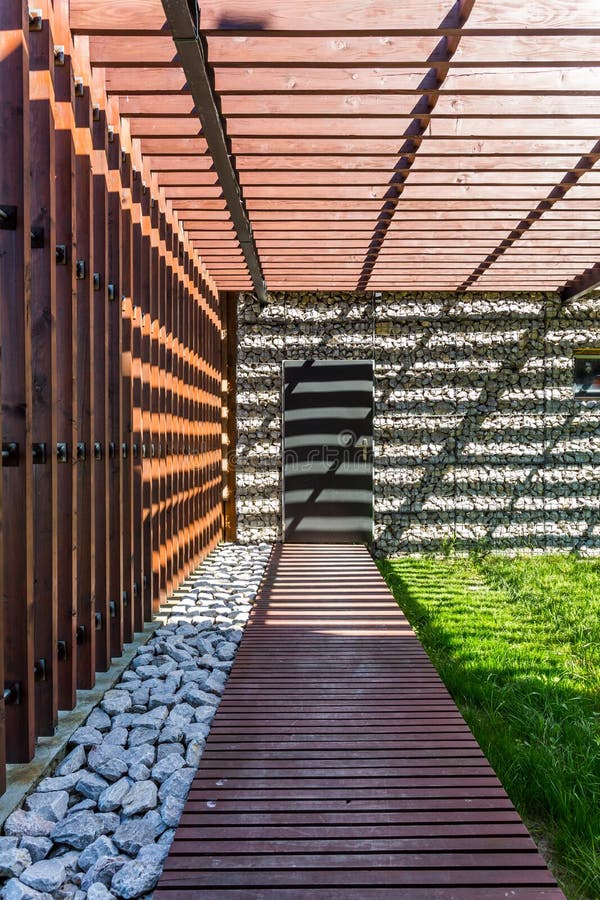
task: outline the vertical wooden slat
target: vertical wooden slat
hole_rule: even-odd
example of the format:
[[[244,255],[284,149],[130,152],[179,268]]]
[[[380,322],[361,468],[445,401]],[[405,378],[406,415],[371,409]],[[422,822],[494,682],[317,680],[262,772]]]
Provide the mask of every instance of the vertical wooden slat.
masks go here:
[[[89,84],[81,83],[80,94],[75,97],[76,149],[75,171],[76,188],[74,260],[77,286],[77,403],[78,447],[74,449],[77,461],[77,684],[79,688],[90,689],[95,680],[95,595],[95,515],[93,443],[94,424],[93,341],[93,281],[92,274],[93,252],[93,187],[91,165],[91,101]]]
[[[94,168],[93,179],[94,208],[93,231],[93,333],[94,449],[90,448],[90,465],[94,469],[95,559],[95,667],[97,671],[106,671],[111,665],[110,614],[108,587],[109,581],[109,555],[108,528],[109,506],[108,478],[109,474],[108,441],[108,316],[107,289],[108,251],[107,142],[106,109],[99,106],[94,108],[93,135]]]
[[[166,339],[164,376],[165,382],[165,410],[166,470],[165,493],[165,544],[167,595],[172,592],[174,585],[173,560],[173,518],[174,452],[173,409],[173,321],[174,289],[173,233],[171,223],[167,221],[166,238],[168,255],[166,285],[165,312]]]
[[[141,523],[142,535],[142,560],[141,607],[143,620],[148,621],[152,618],[152,474],[151,437],[151,300],[151,265],[152,259],[150,233],[150,197],[147,187],[143,188],[141,202],[142,223],[141,256],[138,265],[141,275],[141,294],[140,298],[141,312],[141,427],[141,447],[142,519]]]
[[[121,284],[121,245],[122,223],[120,189],[120,142],[118,134],[112,131],[108,145],[108,164],[109,184],[108,207],[108,281],[112,299],[108,300],[108,345],[109,477],[108,493],[109,501],[109,586],[108,593],[111,637],[110,642],[111,657],[121,656],[123,639],[123,609],[122,605],[123,585],[123,559],[122,520],[123,516],[121,431],[122,411],[122,380],[121,363],[122,341]]]
[[[140,631],[143,626],[142,597],[143,588],[142,471],[142,361],[141,357],[142,329],[142,312],[141,307],[142,285],[142,254],[141,198],[142,186],[140,170],[134,169],[133,178],[132,215],[133,219],[132,232],[132,315],[131,338],[132,414],[133,483],[132,488],[132,502],[133,512],[132,523],[134,631]]]
[[[237,295],[232,292],[221,294],[221,305],[223,312],[224,335],[223,346],[223,385],[222,402],[223,424],[227,439],[223,449],[224,489],[224,535],[226,541],[235,541],[237,534],[236,511],[236,471],[235,448],[237,426],[236,421],[236,378],[237,356]]]
[[[160,211],[159,220],[160,258],[160,287],[158,300],[159,306],[159,372],[158,395],[159,419],[159,492],[160,504],[159,508],[160,550],[160,596],[161,602],[167,599],[167,519],[166,515],[167,443],[166,393],[166,348],[167,340],[166,317],[166,307],[169,271],[167,265],[166,226],[166,215]]]
[[[161,264],[159,244],[159,205],[153,200],[151,207],[151,282],[150,308],[151,328],[150,362],[151,382],[150,409],[151,425],[151,501],[152,519],[151,523],[152,545],[152,608],[155,613],[160,606],[161,592],[161,568],[160,545],[161,538],[160,519],[160,470],[159,445],[161,438],[159,427],[159,385],[160,381],[159,368],[159,338],[160,330],[159,299],[161,288]]]
[[[57,256],[56,279],[56,350],[57,368],[56,391],[57,476],[57,501],[60,512],[60,527],[57,534],[57,582],[58,604],[57,616],[58,660],[58,704],[60,709],[73,709],[76,700],[77,662],[76,630],[77,620],[77,509],[75,448],[77,439],[77,423],[75,413],[77,398],[76,361],[77,347],[77,297],[75,285],[73,234],[75,218],[75,135],[72,61],[68,9],[68,0],[58,0],[54,4],[56,39],[64,48],[64,64],[55,67],[56,152],[55,156],[56,190],[56,246],[65,256]]]
[[[123,189],[121,240],[121,271],[122,355],[122,417],[121,430],[122,452],[122,523],[123,573],[122,612],[123,622],[123,641],[128,642],[133,639],[133,506],[132,498],[133,476],[132,428],[132,260],[132,227],[131,204],[132,171],[130,154],[123,149],[122,154],[121,177]]]
[[[34,704],[33,515],[31,421],[31,338],[29,325],[31,312],[30,165],[29,59],[27,45],[28,18],[27,5],[21,0],[4,0],[0,5],[0,57],[2,64],[0,83],[0,201],[4,226],[0,231],[0,333],[2,337],[2,370],[1,374],[3,441],[19,444],[15,465],[3,465],[3,509],[11,511],[4,517],[2,538],[4,543],[3,591],[5,656],[5,680],[21,685],[21,702],[9,704],[6,709],[6,747],[8,762],[25,762],[33,756],[35,735]],[[14,228],[6,227],[7,221],[14,214]]]
[[[34,520],[34,605],[35,611],[34,650],[40,673],[35,686],[36,733],[40,735],[52,735],[57,721],[58,705],[57,640],[57,505],[56,484],[57,464],[54,450],[56,443],[56,369],[55,160],[54,81],[54,48],[52,7],[47,0],[39,7],[43,17],[41,30],[31,30],[29,34],[30,69],[31,165],[31,214],[32,236],[31,280],[32,390],[32,439],[38,450],[33,468]]]

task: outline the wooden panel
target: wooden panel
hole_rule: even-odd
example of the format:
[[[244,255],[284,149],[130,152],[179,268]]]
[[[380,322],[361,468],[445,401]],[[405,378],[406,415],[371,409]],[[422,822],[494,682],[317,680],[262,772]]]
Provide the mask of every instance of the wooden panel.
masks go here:
[[[120,258],[121,268],[122,358],[121,362],[122,390],[121,453],[122,500],[123,588],[122,598],[123,636],[124,642],[131,642],[134,633],[133,612],[133,481],[132,418],[133,414],[132,401],[132,352],[133,328],[132,279],[133,275],[131,198],[132,176],[131,155],[122,147],[121,164],[122,200],[121,251]]]
[[[7,684],[21,684],[21,702],[6,705],[6,757],[9,762],[26,762],[33,756],[35,735],[34,699],[33,517],[31,418],[31,292],[30,122],[27,32],[27,9],[21,0],[10,0],[0,5],[0,57],[2,61],[2,77],[0,81],[0,121],[12,124],[0,130],[0,202],[14,209],[4,209],[5,216],[14,215],[14,228],[0,229],[0,251],[3,261],[0,270],[0,333],[2,337],[1,389],[2,393],[2,442],[18,444],[18,453],[12,466],[3,461],[3,509],[10,512],[3,517],[3,572],[4,676]]]
[[[558,899],[563,896],[413,632],[388,591],[365,548],[329,545],[325,548],[277,547],[252,613],[156,892],[157,898],[219,890],[223,896],[276,896],[291,891],[324,889],[333,896],[369,896],[374,887],[386,887],[392,896],[461,896],[488,897],[509,891],[519,896],[524,885]]]
[[[53,23],[49,17],[49,3],[41,7],[43,18],[42,30],[29,32],[30,76],[31,156],[34,163],[31,167],[31,227],[41,230],[31,255],[32,413],[32,441],[44,447],[33,469],[34,516],[35,521],[33,550],[35,623],[34,652],[36,660],[45,660],[45,675],[37,680],[35,686],[36,734],[52,736],[57,721],[58,701],[57,619],[58,611],[57,574],[58,520],[57,516],[56,399],[56,267],[55,263],[56,229],[55,183],[54,46]]]

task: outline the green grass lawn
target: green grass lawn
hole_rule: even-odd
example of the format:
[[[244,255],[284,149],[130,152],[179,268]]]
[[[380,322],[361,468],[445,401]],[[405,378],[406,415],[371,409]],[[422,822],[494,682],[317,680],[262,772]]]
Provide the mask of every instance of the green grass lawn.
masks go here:
[[[506,789],[545,854],[569,900],[600,899],[600,561],[558,556],[511,559],[486,556],[466,559],[404,558],[380,563],[381,570]]]

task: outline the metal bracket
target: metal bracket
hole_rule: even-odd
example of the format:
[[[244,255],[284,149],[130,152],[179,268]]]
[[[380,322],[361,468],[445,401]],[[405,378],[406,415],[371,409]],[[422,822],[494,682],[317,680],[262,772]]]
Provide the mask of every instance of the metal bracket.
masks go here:
[[[56,246],[56,265],[67,265],[68,259],[68,255],[67,246],[64,244],[60,244]]]
[[[85,442],[78,442],[76,446],[76,455],[77,461],[86,461],[86,446]]]
[[[93,105],[92,115],[93,121],[100,121],[100,109],[99,105]]]
[[[77,259],[75,266],[75,276],[77,280],[84,280],[86,276],[86,267],[85,260],[81,259]]]
[[[41,32],[43,28],[43,15],[42,10],[38,9],[29,9],[29,31]]]
[[[115,284],[109,283],[107,286],[107,296],[109,301],[114,301],[116,298]]]
[[[95,625],[95,630],[97,631],[102,630],[103,624],[103,620],[102,613],[100,612],[96,612],[94,617]]]
[[[44,228],[36,226],[31,228],[31,249],[43,249],[45,244],[44,239]]]
[[[34,677],[35,681],[46,681],[47,677],[47,663],[45,658],[41,658],[34,663]]]
[[[57,461],[60,463],[68,463],[68,455],[69,451],[68,444],[64,442],[60,442],[56,444],[56,449]]]
[[[123,591],[122,594],[122,599],[123,607],[127,607],[128,605],[128,595],[127,591]]]
[[[57,657],[58,661],[66,661],[68,658],[68,646],[67,642],[63,640],[59,640],[57,643]]]
[[[85,92],[83,78],[79,77],[75,77],[74,82],[74,92],[76,97],[84,97]]]
[[[137,443],[133,443],[132,450],[132,454],[134,459],[138,459],[138,452],[139,448]]]
[[[127,459],[128,455],[128,446],[126,442],[123,442],[121,446],[122,453],[122,457],[123,459]]]
[[[141,448],[141,458],[145,459],[146,457],[147,459],[147,448],[145,443],[142,443]]]
[[[46,443],[32,443],[33,464],[35,465],[46,464],[47,460],[47,447]]]
[[[133,597],[135,601],[139,596],[139,591],[137,582],[133,582]]]
[[[101,277],[100,273],[93,273],[93,290],[98,292],[101,288]]]
[[[116,454],[116,447],[115,442],[109,442],[108,447],[109,457],[110,459],[114,459]]]
[[[86,633],[86,629],[84,624],[76,626],[76,641],[77,645],[83,644],[85,639]]]
[[[114,600],[110,600],[112,601],[109,601],[109,607],[110,617],[112,618],[116,618],[116,604]]]
[[[108,142],[110,143],[114,142],[114,134],[115,134],[113,126],[108,126],[107,128]]]
[[[16,230],[17,226],[17,207],[12,205],[0,204],[0,229],[5,230]]]
[[[55,66],[61,66],[61,67],[65,65],[65,50],[64,46],[60,45],[55,45],[54,50],[54,62]]]
[[[4,683],[3,696],[5,704],[10,705],[18,705],[21,701],[22,691],[20,682],[15,682],[11,683]]]
[[[10,442],[6,443],[2,443],[2,466],[11,466],[15,467],[19,465],[19,444],[15,442]]]
[[[94,458],[99,461],[103,459],[103,455],[102,444],[101,442],[94,442]]]

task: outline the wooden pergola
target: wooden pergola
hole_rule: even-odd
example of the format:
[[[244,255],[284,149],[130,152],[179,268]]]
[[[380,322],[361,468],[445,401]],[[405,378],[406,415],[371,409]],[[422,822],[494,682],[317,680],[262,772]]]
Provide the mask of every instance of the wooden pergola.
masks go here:
[[[111,3],[71,0],[71,29],[81,40],[88,37],[91,66],[110,98],[112,112],[126,118],[151,176],[164,192],[220,290],[260,288],[263,276],[269,289],[405,290],[560,290],[571,293],[594,285],[598,278],[600,175],[595,167],[600,154],[600,25],[597,0],[510,0],[502,4],[489,0],[375,0],[361,4],[351,0],[265,3],[254,0],[206,0],[193,19],[184,0],[119,0]],[[199,80],[210,86],[216,117],[197,105]],[[239,185],[243,224],[228,182],[232,173]],[[215,134],[215,120],[222,127],[222,141]]]

